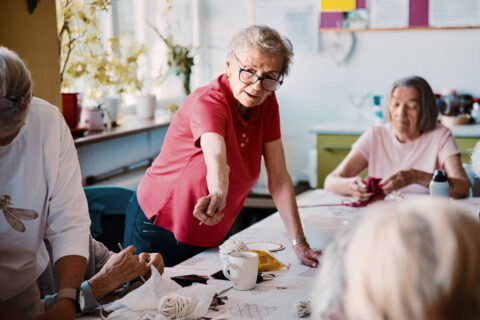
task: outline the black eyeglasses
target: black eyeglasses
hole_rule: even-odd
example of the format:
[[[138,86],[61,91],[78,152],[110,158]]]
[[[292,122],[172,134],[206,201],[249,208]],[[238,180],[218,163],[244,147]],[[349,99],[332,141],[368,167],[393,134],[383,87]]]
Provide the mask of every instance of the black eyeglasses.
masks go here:
[[[264,90],[272,92],[277,91],[283,83],[283,79],[281,75],[278,80],[266,77],[260,77],[254,73],[250,71],[243,69],[241,63],[235,54],[233,54],[239,67],[239,80],[243,83],[249,85],[254,85],[257,81],[261,80],[261,86]]]

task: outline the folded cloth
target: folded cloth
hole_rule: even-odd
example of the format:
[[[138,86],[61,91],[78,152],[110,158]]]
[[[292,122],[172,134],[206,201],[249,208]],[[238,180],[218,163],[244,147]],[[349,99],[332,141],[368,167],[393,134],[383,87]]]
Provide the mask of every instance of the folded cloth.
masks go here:
[[[145,319],[154,319],[158,320],[162,319],[174,319],[163,315],[157,311],[165,306],[161,304],[165,302],[165,297],[173,294],[187,298],[193,305],[193,310],[188,317],[193,319],[201,317],[207,313],[216,291],[216,287],[208,285],[198,284],[183,288],[174,281],[167,277],[163,278],[153,266],[152,266],[150,279],[139,288],[131,292],[121,299],[116,301],[105,307],[105,310],[111,312],[107,319]]]

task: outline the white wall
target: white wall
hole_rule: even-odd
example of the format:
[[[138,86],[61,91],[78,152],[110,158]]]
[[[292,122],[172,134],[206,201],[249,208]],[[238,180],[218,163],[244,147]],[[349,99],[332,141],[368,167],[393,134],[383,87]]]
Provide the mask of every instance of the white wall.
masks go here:
[[[304,171],[308,162],[308,150],[315,146],[315,135],[308,132],[309,127],[320,122],[342,120],[351,117],[353,113],[347,96],[368,93],[385,94],[390,84],[398,78],[408,75],[415,74],[425,77],[437,93],[446,88],[454,88],[480,97],[480,29],[437,30],[377,31],[356,33],[356,47],[350,59],[343,65],[338,66],[321,45],[317,54],[297,54],[290,74],[277,94],[280,106],[283,139],[289,172],[294,180],[305,178]],[[201,43],[203,47],[200,62],[201,82],[206,83],[225,70],[225,46],[238,29],[250,24],[250,1],[242,0],[200,0]]]

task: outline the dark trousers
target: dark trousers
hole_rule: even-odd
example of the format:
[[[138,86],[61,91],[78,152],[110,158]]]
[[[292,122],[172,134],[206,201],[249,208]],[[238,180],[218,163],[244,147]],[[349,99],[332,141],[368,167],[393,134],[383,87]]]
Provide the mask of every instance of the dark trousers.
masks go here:
[[[188,245],[179,242],[175,238],[173,233],[161,227],[154,225],[155,216],[149,220],[145,215],[140,207],[135,193],[131,198],[127,214],[127,219],[126,223],[131,225],[125,228],[127,233],[125,236],[126,244],[133,244],[137,249],[136,253],[146,252],[150,253],[157,252],[161,254],[164,260],[165,266],[170,267],[175,265],[207,249],[208,248]]]

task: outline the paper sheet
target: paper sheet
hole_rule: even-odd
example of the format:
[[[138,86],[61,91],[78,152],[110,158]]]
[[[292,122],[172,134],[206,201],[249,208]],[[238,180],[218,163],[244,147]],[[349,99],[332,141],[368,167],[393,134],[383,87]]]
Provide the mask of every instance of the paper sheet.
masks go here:
[[[436,27],[463,26],[476,26],[480,25],[480,0],[429,0],[429,25]]]
[[[409,0],[369,0],[369,28],[397,28],[408,27],[409,23]]]
[[[356,0],[320,0],[321,7],[321,11],[348,11],[355,10],[356,8]]]
[[[255,15],[254,19],[256,24],[265,24],[277,29],[281,33],[285,35],[289,38],[293,45],[295,53],[311,53],[316,52],[318,44],[318,22],[319,8],[317,0],[298,0],[294,1],[288,0],[254,0],[254,11]]]

